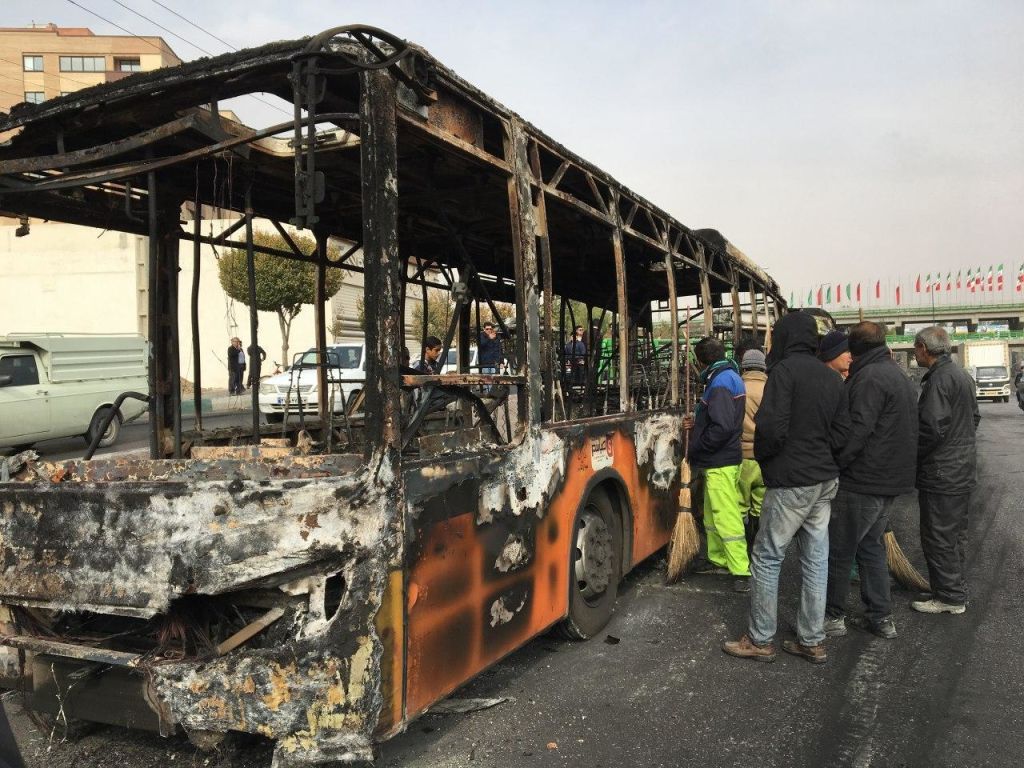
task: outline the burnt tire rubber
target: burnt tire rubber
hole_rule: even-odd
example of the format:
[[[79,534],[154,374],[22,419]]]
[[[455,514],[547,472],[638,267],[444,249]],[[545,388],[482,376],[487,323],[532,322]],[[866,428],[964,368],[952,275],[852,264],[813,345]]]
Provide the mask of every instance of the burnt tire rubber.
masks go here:
[[[281,424],[284,420],[284,413],[268,413],[264,415],[268,424]]]
[[[578,511],[574,520],[569,555],[569,596],[568,615],[556,628],[556,633],[563,638],[573,640],[585,640],[595,636],[606,626],[612,616],[622,569],[621,559],[623,535],[621,517],[604,491],[595,488]]]
[[[102,438],[97,445],[98,448],[105,448],[114,444],[117,440],[120,432],[121,424],[120,414],[119,413],[114,416]],[[91,445],[101,423],[111,408],[105,407],[97,410],[93,417],[85,437],[86,442]]]

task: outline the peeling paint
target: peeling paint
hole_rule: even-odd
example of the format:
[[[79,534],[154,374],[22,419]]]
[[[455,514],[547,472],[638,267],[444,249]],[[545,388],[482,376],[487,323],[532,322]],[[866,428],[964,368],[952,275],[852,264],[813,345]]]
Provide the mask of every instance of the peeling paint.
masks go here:
[[[683,430],[681,417],[670,414],[661,414],[637,422],[635,430],[635,441],[637,461],[641,468],[647,467],[650,485],[662,490],[668,490],[677,477],[679,469],[679,458],[678,453]]]
[[[522,598],[520,603],[514,608],[510,609],[506,604],[506,598],[503,596],[495,600],[490,607],[490,626],[493,628],[508,623],[514,619],[516,615],[523,609],[526,603],[526,597]]]
[[[517,517],[532,510],[541,516],[547,501],[560,485],[566,470],[566,450],[564,441],[555,433],[548,431],[533,430],[520,445],[509,451],[496,475],[481,484],[480,499],[477,514],[478,525],[488,523],[507,510]]]
[[[495,568],[500,572],[505,573],[519,569],[529,563],[531,555],[522,536],[517,534],[509,534],[501,553],[495,563]]]

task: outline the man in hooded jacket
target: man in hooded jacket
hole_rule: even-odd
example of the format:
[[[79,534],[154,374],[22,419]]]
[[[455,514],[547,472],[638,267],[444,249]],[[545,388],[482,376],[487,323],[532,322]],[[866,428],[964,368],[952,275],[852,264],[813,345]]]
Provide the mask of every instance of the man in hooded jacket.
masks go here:
[[[782,649],[816,664],[826,662],[823,626],[827,578],[830,505],[838,486],[838,468],[831,452],[831,436],[840,401],[841,379],[816,358],[818,343],[817,323],[809,313],[796,311],[786,315],[775,325],[768,361],[768,377],[761,404],[755,419],[754,451],[767,488],[751,563],[752,585],[748,630],[739,640],[723,642],[722,649],[730,655],[772,662],[776,655],[774,641],[777,625],[778,578],[787,548],[794,537],[800,540],[802,583],[797,623],[797,641],[784,640]]]
[[[918,365],[929,368],[923,379],[918,405],[919,428],[916,483],[920,510],[920,532],[923,551],[928,567],[932,598],[911,602],[911,608],[919,612],[961,614],[966,610],[965,562],[967,542],[969,496],[976,485],[976,428],[980,421],[974,382],[968,374],[951,360],[952,347],[947,333],[942,327],[934,326],[922,330],[915,336],[914,353]]]

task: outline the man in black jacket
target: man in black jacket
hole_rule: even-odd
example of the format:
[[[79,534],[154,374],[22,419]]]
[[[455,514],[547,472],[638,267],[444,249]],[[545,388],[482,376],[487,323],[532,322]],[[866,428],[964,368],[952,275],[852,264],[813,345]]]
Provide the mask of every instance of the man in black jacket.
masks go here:
[[[723,650],[731,655],[771,662],[775,657],[774,637],[777,627],[778,577],[788,546],[794,537],[800,540],[802,583],[797,625],[798,641],[784,640],[782,649],[818,664],[827,661],[823,631],[828,561],[828,526],[831,502],[837,491],[838,469],[831,451],[831,436],[841,396],[842,379],[815,357],[818,346],[817,322],[810,314],[798,311],[785,315],[773,329],[771,350],[767,359],[769,376],[755,421],[754,451],[767,488],[751,562],[752,590],[748,630],[739,640],[723,642]]]
[[[975,393],[975,385],[970,376],[950,359],[952,348],[946,330],[936,326],[923,329],[915,336],[914,353],[919,365],[929,369],[922,379],[922,388],[918,404],[919,430],[916,484],[919,492],[920,528],[923,551],[928,567],[932,599],[911,602],[911,607],[919,612],[962,614],[966,609],[966,589],[964,569],[967,539],[969,497],[976,484],[976,428],[980,420]]]
[[[827,636],[846,635],[845,613],[852,562],[856,556],[861,582],[861,597],[865,604],[865,616],[851,619],[851,623],[890,640],[898,635],[892,617],[886,552],[883,539],[894,497],[913,491],[916,472],[917,433],[916,390],[894,361],[885,342],[885,325],[862,321],[851,330],[848,341],[852,359],[848,378],[844,384],[839,418],[832,436],[832,446],[840,472],[838,493],[832,505],[829,533],[828,581],[824,630]]]

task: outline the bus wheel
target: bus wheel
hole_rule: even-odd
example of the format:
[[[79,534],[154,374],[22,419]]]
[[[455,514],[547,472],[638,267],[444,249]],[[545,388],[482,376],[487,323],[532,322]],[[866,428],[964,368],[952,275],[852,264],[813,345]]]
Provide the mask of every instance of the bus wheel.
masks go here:
[[[560,634],[569,639],[588,639],[602,630],[610,619],[617,596],[617,589],[621,571],[622,527],[620,519],[607,495],[602,490],[594,490],[576,516],[573,529],[573,545],[570,551],[569,588],[569,603],[568,616],[559,627]]]

